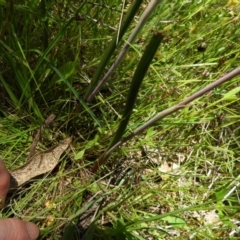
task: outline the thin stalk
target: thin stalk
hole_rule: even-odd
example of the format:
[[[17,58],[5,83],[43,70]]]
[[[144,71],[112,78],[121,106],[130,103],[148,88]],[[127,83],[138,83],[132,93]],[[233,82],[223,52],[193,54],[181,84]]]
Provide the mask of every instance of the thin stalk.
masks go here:
[[[159,32],[154,32],[153,36],[150,41],[144,52],[143,56],[142,56],[140,61],[134,74],[129,91],[126,103],[126,106],[123,113],[121,122],[120,123],[114,138],[110,145],[108,149],[109,149],[117,143],[121,138],[124,134],[132,113],[137,96],[142,82],[146,73],[155,54],[163,38],[163,34]],[[94,165],[94,167],[92,171],[95,172],[98,167],[102,164],[101,161]]]
[[[105,52],[101,60],[90,84],[89,85],[87,90],[85,96],[86,101],[89,102],[92,98],[90,94],[93,90],[94,88],[97,84],[101,76],[114,51],[117,47],[124,34],[127,30],[134,17],[140,6],[143,1],[144,0],[135,0],[131,5],[128,10],[125,17],[123,18],[123,22],[121,26],[119,31],[116,33],[111,42],[109,46]]]
[[[108,71],[99,83],[92,92],[87,99],[87,102],[91,101],[92,99],[97,93],[101,87],[109,78],[120,63],[124,57],[130,47],[130,46],[136,38],[138,34],[146,23],[152,13],[160,2],[162,0],[151,0],[147,7],[140,18],[139,21],[132,32],[122,49],[117,58]]]
[[[123,138],[119,141],[100,157],[100,158],[94,165],[91,172],[95,173],[103,163],[107,160],[111,153],[123,144],[125,143],[151,126],[159,120],[185,107],[191,102],[207,93],[225,82],[230,80],[237,76],[238,75],[240,75],[240,67],[236,68],[236,69],[222,77],[198,91],[179,103],[170,108],[166,109],[159,113],[154,117],[149,120],[130,134],[124,138]]]

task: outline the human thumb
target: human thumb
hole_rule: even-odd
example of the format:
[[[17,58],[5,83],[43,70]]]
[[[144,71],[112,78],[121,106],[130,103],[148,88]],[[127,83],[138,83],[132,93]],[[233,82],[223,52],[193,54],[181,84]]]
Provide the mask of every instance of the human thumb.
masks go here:
[[[38,227],[34,224],[29,222],[22,221],[18,219],[14,219],[11,218],[7,219],[0,219],[0,240],[32,240],[37,239],[38,235],[39,235],[39,231]],[[2,160],[0,158],[0,208],[4,207],[5,198],[7,194],[10,182],[10,176]]]
[[[18,219],[8,218],[10,219],[0,219],[0,240],[33,240],[37,239],[38,235],[39,235],[39,231],[38,227],[34,224],[30,222],[26,222]]]
[[[10,182],[10,176],[2,160],[0,158],[0,207],[1,209],[4,205],[5,199],[9,188]]]

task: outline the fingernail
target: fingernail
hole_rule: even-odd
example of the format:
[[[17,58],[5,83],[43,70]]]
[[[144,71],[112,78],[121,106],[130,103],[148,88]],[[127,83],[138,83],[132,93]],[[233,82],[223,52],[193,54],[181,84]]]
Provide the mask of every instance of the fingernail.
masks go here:
[[[37,239],[38,235],[39,235],[39,231],[38,227],[34,224],[30,222],[26,222],[26,227],[30,238],[33,240]]]

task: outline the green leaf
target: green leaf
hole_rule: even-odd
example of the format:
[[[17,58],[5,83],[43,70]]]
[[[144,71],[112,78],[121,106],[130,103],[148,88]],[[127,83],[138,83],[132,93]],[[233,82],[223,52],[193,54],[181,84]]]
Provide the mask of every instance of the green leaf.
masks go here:
[[[67,225],[64,231],[64,233],[62,237],[61,236],[61,240],[70,240],[68,239],[74,240],[76,239],[77,240],[77,230],[76,232],[77,226],[75,224],[71,223]]]
[[[154,127],[151,127],[147,130],[145,138],[146,139],[150,138],[155,134]]]
[[[169,216],[162,218],[162,219],[166,221],[171,225],[176,228],[183,228],[187,226],[185,221],[183,219],[173,216]]]
[[[85,151],[85,149],[84,149],[80,151],[75,155],[74,159],[77,160],[81,159],[84,155]]]
[[[93,140],[89,140],[85,146],[85,149],[89,149],[93,147],[94,146],[99,145],[98,141],[99,139],[99,135],[95,135],[94,139]]]
[[[232,101],[240,99],[235,95],[240,92],[240,86],[238,87],[237,87],[231,90],[224,95],[223,99],[227,101]]]
[[[75,63],[71,61],[69,62],[68,62],[64,65],[62,66],[58,69],[64,77],[66,79],[67,79],[73,75],[75,71]],[[57,73],[55,73],[52,80],[54,83],[59,82],[57,81],[61,80],[61,78]]]
[[[96,87],[99,80],[103,72],[113,53],[117,47],[125,32],[127,31],[130,24],[134,18],[140,6],[143,1],[141,0],[137,0],[139,1],[133,1],[128,10],[124,18],[120,28],[118,32],[116,33],[108,47],[105,51],[100,62],[96,71],[94,74],[93,78],[90,83],[88,87],[85,95],[85,99],[89,96],[94,87]]]
[[[142,82],[156,52],[160,44],[163,39],[163,34],[159,32],[154,32],[152,37],[143,54],[138,65],[133,77],[129,91],[124,111],[122,117],[122,119],[120,123],[114,138],[109,148],[109,149],[120,140],[124,133],[131,116],[140,87]]]
[[[228,191],[228,189],[224,188],[222,189],[218,192],[215,194],[215,195],[217,202],[222,201],[223,197],[224,198]]]

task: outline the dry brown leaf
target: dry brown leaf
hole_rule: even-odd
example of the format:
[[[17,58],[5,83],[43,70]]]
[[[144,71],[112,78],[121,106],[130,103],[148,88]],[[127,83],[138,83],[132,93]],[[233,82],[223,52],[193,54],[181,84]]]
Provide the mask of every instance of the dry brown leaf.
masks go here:
[[[11,178],[10,189],[15,189],[31,179],[37,176],[51,171],[55,168],[58,163],[60,157],[63,153],[69,146],[72,140],[72,138],[67,138],[58,145],[52,148],[51,148],[44,152],[38,153],[31,157],[27,162],[27,163],[22,166],[21,167],[14,170],[10,171]]]

